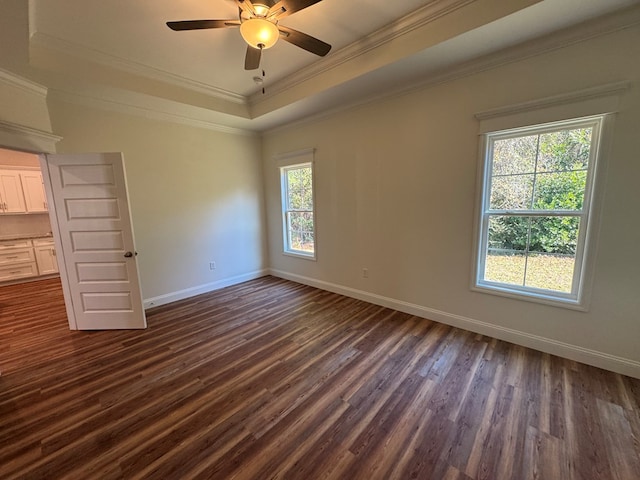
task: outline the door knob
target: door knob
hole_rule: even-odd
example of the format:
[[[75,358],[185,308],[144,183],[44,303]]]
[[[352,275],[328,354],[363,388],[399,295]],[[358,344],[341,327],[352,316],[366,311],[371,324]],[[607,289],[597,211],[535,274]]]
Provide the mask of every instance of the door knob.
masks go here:
[[[124,254],[125,259],[126,258],[130,258],[133,257],[133,253],[130,251],[129,251]]]

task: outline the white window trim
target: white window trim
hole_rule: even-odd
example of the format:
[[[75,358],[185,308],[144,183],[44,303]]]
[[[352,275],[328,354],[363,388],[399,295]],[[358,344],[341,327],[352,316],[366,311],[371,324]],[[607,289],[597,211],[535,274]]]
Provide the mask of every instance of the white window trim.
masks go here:
[[[281,197],[280,199],[282,242],[282,255],[314,261],[317,260],[318,245],[316,205],[316,185],[315,172],[314,149],[307,149],[278,155],[275,158],[279,168]],[[310,166],[312,173],[312,198],[314,241],[314,250],[312,254],[306,252],[288,249],[288,233],[286,215],[287,186],[283,172],[289,169],[298,168],[304,166]]]
[[[493,132],[485,132],[481,137],[479,156],[480,157],[477,189],[478,195],[475,218],[472,285],[471,290],[485,293],[584,311],[588,310],[592,284],[601,204],[603,178],[605,169],[603,152],[608,150],[607,141],[612,122],[612,115],[602,114],[521,127]],[[492,282],[482,280],[486,246],[488,222],[484,221],[489,192],[486,187],[490,173],[491,161],[490,157],[491,139],[526,135],[527,130],[539,132],[546,130],[552,131],[568,127],[588,126],[593,126],[594,147],[591,152],[583,209],[574,274],[574,289],[570,294]]]

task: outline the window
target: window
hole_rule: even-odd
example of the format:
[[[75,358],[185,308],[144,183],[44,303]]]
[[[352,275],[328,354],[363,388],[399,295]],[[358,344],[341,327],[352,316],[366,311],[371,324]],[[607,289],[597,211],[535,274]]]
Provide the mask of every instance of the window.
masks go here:
[[[484,171],[475,287],[509,295],[515,294],[545,302],[580,305],[588,240],[588,225],[590,218],[598,144],[604,116],[599,116],[485,134]]]
[[[315,234],[313,188],[313,178],[312,163],[309,162],[280,168],[281,174],[284,248],[285,253],[297,255],[311,258],[315,258]]]

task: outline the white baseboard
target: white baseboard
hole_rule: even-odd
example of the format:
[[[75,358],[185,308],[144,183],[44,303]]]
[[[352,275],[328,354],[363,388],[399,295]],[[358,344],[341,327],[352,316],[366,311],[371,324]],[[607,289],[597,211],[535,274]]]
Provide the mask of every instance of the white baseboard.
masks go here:
[[[286,272],[281,270],[271,269],[270,274],[274,276],[322,289],[428,319],[530,348],[636,378],[640,378],[640,362],[562,342],[552,339],[515,330],[466,317],[445,312],[356,289]]]
[[[154,297],[143,300],[143,305],[145,309],[156,307],[205,293],[217,290],[222,288],[269,275],[269,270],[263,269],[244,274],[226,278],[213,282]]]

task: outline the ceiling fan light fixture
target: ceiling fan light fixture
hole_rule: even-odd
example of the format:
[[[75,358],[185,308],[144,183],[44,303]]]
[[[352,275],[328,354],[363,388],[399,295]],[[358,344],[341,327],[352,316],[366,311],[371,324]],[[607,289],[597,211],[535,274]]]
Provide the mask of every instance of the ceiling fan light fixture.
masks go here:
[[[270,7],[267,6],[263,4],[257,3],[253,3],[253,8],[257,17],[266,17],[269,12]]]
[[[243,38],[248,44],[254,48],[267,49],[276,44],[280,34],[276,24],[262,18],[252,18],[243,22],[240,26],[240,32]]]

